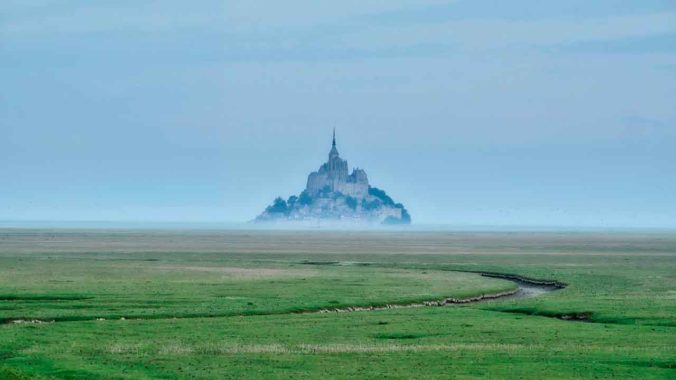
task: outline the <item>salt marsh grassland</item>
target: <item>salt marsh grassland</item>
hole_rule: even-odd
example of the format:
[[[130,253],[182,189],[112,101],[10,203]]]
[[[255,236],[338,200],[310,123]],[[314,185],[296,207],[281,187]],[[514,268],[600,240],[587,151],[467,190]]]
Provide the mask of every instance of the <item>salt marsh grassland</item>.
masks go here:
[[[676,374],[676,234],[665,232],[428,232],[418,231],[364,232],[116,230],[0,229],[0,378],[352,378],[673,378]],[[460,305],[330,313],[316,311],[415,303],[452,297],[462,299],[514,290],[517,285],[505,279],[482,277],[478,272],[502,273],[566,284],[566,288],[532,298],[516,298]]]

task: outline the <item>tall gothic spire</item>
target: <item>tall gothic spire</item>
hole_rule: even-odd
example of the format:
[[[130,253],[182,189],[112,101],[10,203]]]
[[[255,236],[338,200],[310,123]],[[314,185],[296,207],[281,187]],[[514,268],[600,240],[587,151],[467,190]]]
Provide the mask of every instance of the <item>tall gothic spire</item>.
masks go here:
[[[339,154],[336,147],[335,130],[335,128],[334,127],[333,134],[332,147],[330,152],[329,155],[329,160],[334,157],[339,157]]]

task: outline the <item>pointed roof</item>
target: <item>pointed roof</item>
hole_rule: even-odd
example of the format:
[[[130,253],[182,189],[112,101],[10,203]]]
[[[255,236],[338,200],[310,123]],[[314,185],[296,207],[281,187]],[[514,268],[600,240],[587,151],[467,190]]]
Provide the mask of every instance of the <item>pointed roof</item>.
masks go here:
[[[336,156],[337,158],[339,155],[336,146],[335,129],[334,127],[333,132],[332,148],[329,154],[329,158]]]

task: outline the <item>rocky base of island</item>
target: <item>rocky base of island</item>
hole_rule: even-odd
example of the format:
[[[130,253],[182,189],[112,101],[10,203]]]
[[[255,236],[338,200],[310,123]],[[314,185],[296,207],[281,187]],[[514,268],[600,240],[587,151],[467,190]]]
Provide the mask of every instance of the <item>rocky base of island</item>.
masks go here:
[[[396,203],[383,191],[374,187],[369,187],[367,195],[359,199],[353,196],[333,191],[327,188],[313,196],[309,195],[307,191],[303,191],[299,196],[292,196],[285,200],[279,196],[255,221],[259,223],[292,222],[316,224],[322,223],[326,224],[357,225],[363,224],[380,225],[403,225],[411,223],[411,218],[405,207],[400,203]]]

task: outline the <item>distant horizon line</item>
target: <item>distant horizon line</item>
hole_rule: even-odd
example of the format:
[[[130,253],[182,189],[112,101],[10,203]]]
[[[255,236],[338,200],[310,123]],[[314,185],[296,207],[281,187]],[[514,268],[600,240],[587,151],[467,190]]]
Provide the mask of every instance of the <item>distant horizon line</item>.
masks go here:
[[[255,224],[249,221],[144,221],[96,220],[16,220],[6,219],[0,221],[0,228],[15,228],[20,229],[24,228],[87,229],[184,229],[191,230],[206,229],[280,231],[332,231],[444,231],[507,232],[511,231],[524,232],[556,231],[565,232],[582,232],[595,231],[599,232],[634,231],[676,232],[676,226],[619,226],[578,225],[510,224],[471,224],[437,223],[416,223],[406,226],[393,226],[329,225],[313,227],[308,225],[280,224]]]

